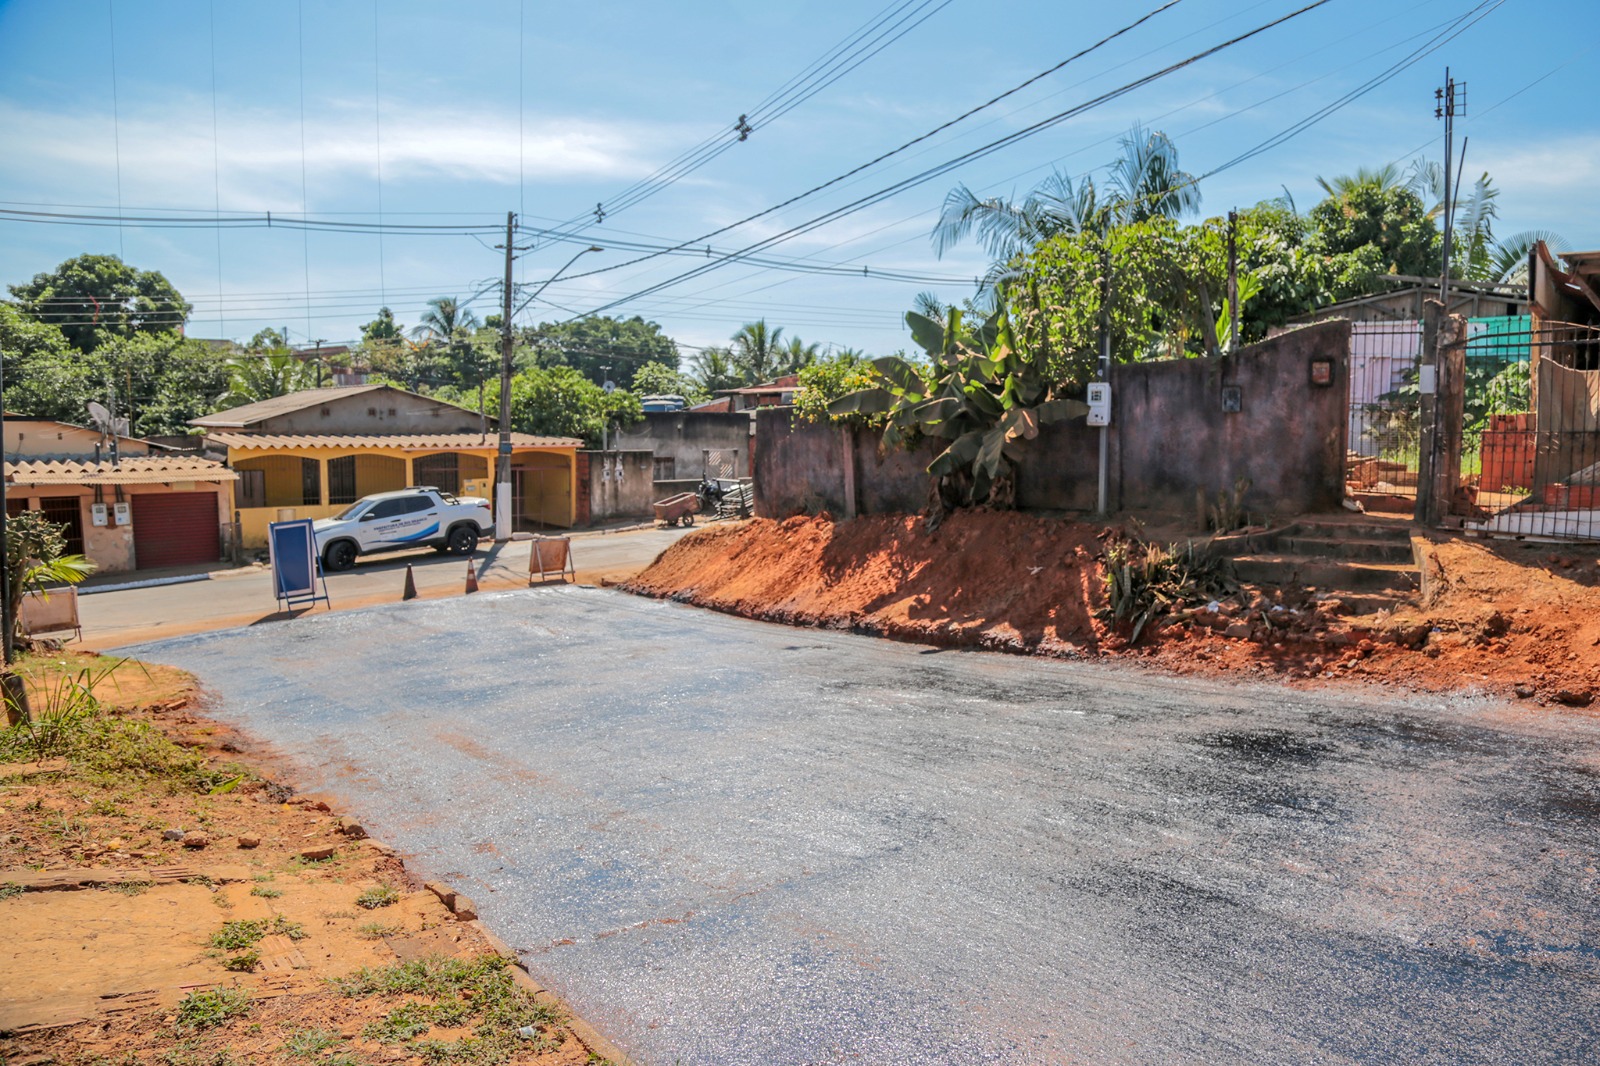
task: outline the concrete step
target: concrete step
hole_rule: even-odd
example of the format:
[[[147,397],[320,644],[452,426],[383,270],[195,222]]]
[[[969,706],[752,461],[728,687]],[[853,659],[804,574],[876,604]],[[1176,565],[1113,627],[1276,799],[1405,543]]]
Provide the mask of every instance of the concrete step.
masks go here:
[[[1294,534],[1317,538],[1357,539],[1362,540],[1391,540],[1409,543],[1411,528],[1408,522],[1372,522],[1308,519],[1300,519],[1290,527]]]
[[[1313,586],[1319,589],[1359,592],[1391,591],[1405,593],[1415,592],[1420,586],[1419,571],[1409,563],[1387,562],[1341,561],[1290,554],[1259,553],[1234,557],[1233,566],[1239,580],[1255,584],[1272,584],[1280,587]]]
[[[1365,538],[1308,536],[1295,532],[1277,537],[1274,547],[1278,553],[1332,561],[1348,560],[1387,563],[1409,563],[1413,561],[1413,552],[1409,538]]]

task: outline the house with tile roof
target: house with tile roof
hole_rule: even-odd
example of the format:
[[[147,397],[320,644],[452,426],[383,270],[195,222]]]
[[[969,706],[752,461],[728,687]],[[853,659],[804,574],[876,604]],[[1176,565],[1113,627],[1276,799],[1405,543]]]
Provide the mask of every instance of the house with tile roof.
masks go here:
[[[269,523],[287,519],[331,517],[363,496],[423,484],[451,493],[492,498],[498,435],[496,420],[465,408],[389,385],[370,384],[305,390],[210,414],[190,422],[205,433],[206,453],[222,456],[238,477],[235,511],[241,542],[247,548],[264,547]],[[570,527],[580,523],[579,439],[512,434],[512,527],[519,532]]]
[[[216,460],[173,452],[137,438],[108,436],[99,431],[52,420],[29,418],[8,413],[5,418],[3,469],[7,492],[7,514],[38,510],[65,528],[69,552],[86,555],[102,573],[213,563],[222,560],[231,548],[232,490],[237,475]]]

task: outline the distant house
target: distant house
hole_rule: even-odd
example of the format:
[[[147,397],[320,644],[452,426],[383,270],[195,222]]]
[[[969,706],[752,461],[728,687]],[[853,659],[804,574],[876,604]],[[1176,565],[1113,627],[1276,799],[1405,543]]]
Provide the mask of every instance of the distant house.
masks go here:
[[[798,375],[786,375],[769,382],[727,390],[719,390],[717,395],[728,398],[732,411],[744,411],[759,407],[791,405],[798,387]]]
[[[1330,304],[1288,319],[1290,325],[1302,325],[1342,318],[1355,322],[1420,322],[1423,317],[1423,304],[1427,300],[1440,298],[1440,278],[1385,274],[1380,280],[1390,290]],[[1451,279],[1448,285],[1447,312],[1470,318],[1478,318],[1525,315],[1529,313],[1528,291],[1525,286]]]
[[[235,508],[243,546],[264,547],[268,523],[286,518],[328,518],[364,496],[414,485],[430,485],[448,492],[493,498],[493,477],[498,445],[496,422],[468,409],[387,385],[360,385],[306,390],[193,419],[190,424],[205,430],[207,450],[222,453],[239,478]],[[584,443],[579,439],[512,434],[512,526],[518,530],[571,527],[580,520],[577,453]]]
[[[103,573],[217,562],[223,558],[232,509],[232,487],[238,476],[218,462],[190,455],[178,455],[138,438],[115,437],[115,456],[109,439],[97,431],[61,422],[6,414],[4,444],[8,515],[37,510],[65,527],[69,552],[85,554]]]

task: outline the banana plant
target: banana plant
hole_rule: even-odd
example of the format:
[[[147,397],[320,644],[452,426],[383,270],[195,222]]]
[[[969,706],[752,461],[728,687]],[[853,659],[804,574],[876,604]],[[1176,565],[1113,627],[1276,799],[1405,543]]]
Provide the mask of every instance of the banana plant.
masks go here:
[[[944,322],[916,312],[907,312],[906,321],[914,340],[931,358],[925,367],[895,356],[874,360],[871,367],[879,383],[835,400],[829,407],[831,414],[888,415],[883,440],[892,446],[930,439],[944,444],[928,467],[942,509],[987,504],[999,507],[1015,506],[1016,467],[1024,442],[1037,437],[1040,426],[1087,414],[1086,403],[1060,395],[1058,386],[1042,375],[1041,362],[1022,350],[1002,293],[995,313],[975,329],[964,329],[962,310],[950,307]]]

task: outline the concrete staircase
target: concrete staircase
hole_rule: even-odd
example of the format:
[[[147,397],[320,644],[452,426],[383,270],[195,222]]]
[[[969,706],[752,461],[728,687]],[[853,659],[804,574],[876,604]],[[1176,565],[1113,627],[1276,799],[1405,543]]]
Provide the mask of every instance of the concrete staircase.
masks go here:
[[[1231,557],[1237,578],[1245,584],[1304,589],[1358,596],[1372,609],[1394,604],[1417,593],[1422,578],[1414,561],[1409,524],[1399,521],[1330,519],[1305,519],[1277,529],[1217,539],[1217,550]]]

